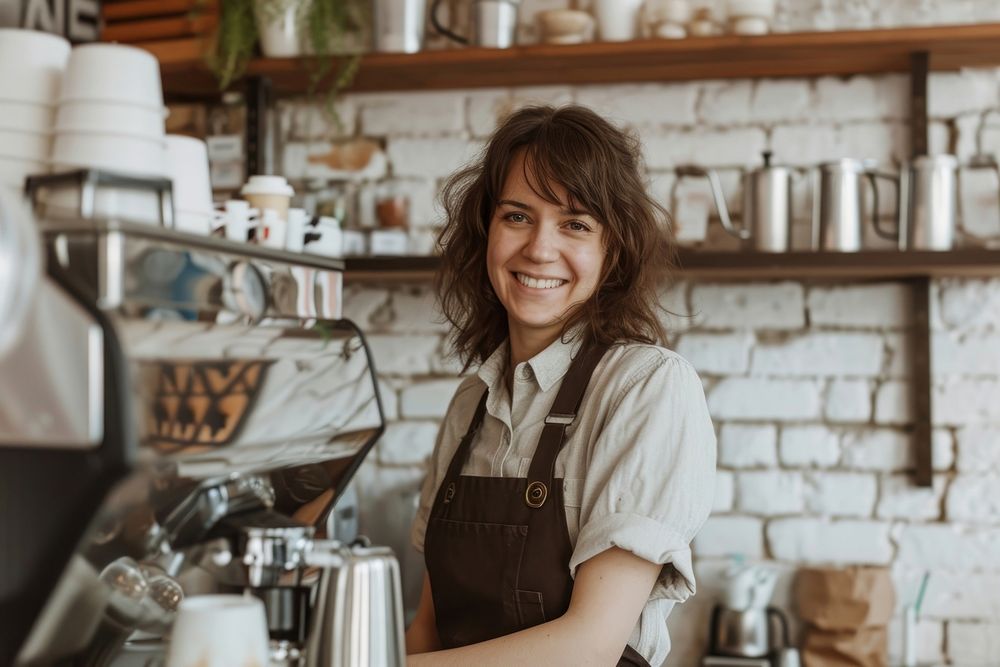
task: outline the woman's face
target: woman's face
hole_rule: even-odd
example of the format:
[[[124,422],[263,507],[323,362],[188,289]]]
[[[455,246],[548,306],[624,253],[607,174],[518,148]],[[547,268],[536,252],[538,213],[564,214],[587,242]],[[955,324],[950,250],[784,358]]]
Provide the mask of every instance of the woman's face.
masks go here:
[[[554,205],[535,193],[526,178],[524,154],[521,150],[512,161],[500,198],[489,227],[487,255],[488,274],[493,288],[507,312],[510,336],[525,339],[552,341],[559,335],[563,322],[595,292],[599,285],[605,255],[604,226],[588,212],[570,209],[568,192],[556,182],[549,185],[562,204]]]

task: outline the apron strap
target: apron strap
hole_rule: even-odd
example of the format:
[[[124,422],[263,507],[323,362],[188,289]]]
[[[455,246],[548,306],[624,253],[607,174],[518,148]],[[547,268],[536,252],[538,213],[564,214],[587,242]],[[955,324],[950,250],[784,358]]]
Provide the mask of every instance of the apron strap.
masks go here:
[[[542,507],[545,503],[553,483],[555,462],[564,444],[567,427],[574,422],[584,394],[591,379],[594,370],[609,348],[608,344],[592,344],[584,347],[572,362],[564,378],[548,415],[528,472],[528,483],[525,493],[525,501],[528,506],[535,509]]]
[[[485,389],[468,428],[451,460],[444,479],[438,489],[437,500],[438,505],[450,503],[455,491],[454,482],[460,475],[463,467],[468,459],[472,441],[483,422],[489,390]]]

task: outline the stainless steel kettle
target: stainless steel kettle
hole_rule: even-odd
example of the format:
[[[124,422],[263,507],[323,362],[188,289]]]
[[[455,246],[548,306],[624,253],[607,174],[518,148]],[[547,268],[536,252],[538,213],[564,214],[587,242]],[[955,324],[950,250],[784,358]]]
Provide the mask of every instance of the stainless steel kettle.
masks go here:
[[[306,667],[403,667],[406,660],[401,586],[398,564],[391,550],[385,547],[345,546],[335,541],[315,541],[306,561],[322,570],[306,651]]]
[[[710,631],[710,651],[711,655],[747,658],[766,658],[778,649],[789,647],[789,633],[787,619],[781,611],[773,607],[742,610],[734,610],[720,604],[715,606],[712,613]],[[772,621],[776,621],[781,633],[780,644],[773,631]]]
[[[469,0],[471,7],[471,16],[470,37],[466,37],[455,32],[440,21],[439,14],[443,0],[434,0],[431,9],[431,21],[436,31],[454,41],[461,44],[492,48],[509,48],[515,44],[518,21],[518,12],[521,0]]]
[[[764,165],[743,173],[743,200],[742,225],[738,228],[732,223],[717,171],[695,167],[682,167],[678,169],[678,176],[704,176],[708,178],[720,220],[726,231],[751,245],[755,250],[763,252],[787,252],[791,247],[791,230],[793,219],[792,190],[793,180],[802,171],[793,167],[771,165],[771,151],[764,151],[763,156]]]

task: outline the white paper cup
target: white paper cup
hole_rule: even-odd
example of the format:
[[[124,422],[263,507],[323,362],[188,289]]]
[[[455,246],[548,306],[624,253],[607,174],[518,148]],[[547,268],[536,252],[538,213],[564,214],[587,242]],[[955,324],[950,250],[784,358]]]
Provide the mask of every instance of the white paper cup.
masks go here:
[[[50,157],[52,138],[51,134],[46,133],[42,134],[11,130],[0,130],[0,154],[12,157],[36,162],[47,161]]]
[[[90,133],[67,133],[56,134],[52,154],[52,159],[57,168],[90,168],[101,169],[139,176],[165,177],[167,173],[166,160],[166,150],[164,141],[147,139],[133,136]]]
[[[48,173],[49,167],[47,162],[26,160],[22,159],[4,156],[0,156],[0,184],[9,186],[20,189],[23,189],[26,178],[30,176],[44,174]]]
[[[161,140],[165,137],[164,110],[116,103],[77,100],[64,102],[58,106],[55,118],[55,131],[61,133],[69,132],[102,133],[129,135]]]
[[[241,189],[241,193],[251,206],[260,210],[262,219],[265,210],[273,210],[277,212],[279,218],[286,220],[291,201],[294,191],[283,176],[253,175]]]
[[[47,105],[55,105],[71,49],[69,42],[62,37],[38,31],[6,28],[0,30],[0,99]]]
[[[203,140],[180,135],[167,135],[166,140],[168,175],[173,182],[173,193],[175,209],[196,214],[212,214],[214,207],[213,203],[207,147]]]
[[[21,102],[0,100],[0,130],[36,133],[49,133],[53,131],[56,115],[56,108],[50,105],[27,102]]]
[[[181,602],[173,627],[166,660],[167,667],[266,667],[269,663],[268,634],[264,606],[259,599],[235,595],[206,595],[187,598]]]
[[[163,106],[162,88],[158,61],[151,53],[140,48],[116,44],[87,44],[73,49],[67,64],[59,99],[60,103],[70,101],[104,101],[135,105],[161,110]]]

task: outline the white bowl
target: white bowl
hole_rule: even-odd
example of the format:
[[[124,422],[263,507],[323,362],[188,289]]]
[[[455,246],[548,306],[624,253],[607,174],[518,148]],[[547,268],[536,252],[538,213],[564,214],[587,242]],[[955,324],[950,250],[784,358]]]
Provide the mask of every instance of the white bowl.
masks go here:
[[[27,160],[5,156],[0,156],[0,184],[23,188],[25,179],[29,176],[49,173],[48,162]]]
[[[128,175],[163,177],[167,176],[165,143],[160,140],[153,140],[134,136],[90,133],[60,133],[55,136],[52,154],[52,159],[57,168],[92,168],[123,173]]]
[[[36,133],[14,130],[0,130],[0,155],[4,155],[34,161],[47,161],[50,156],[52,137],[51,133]]]
[[[196,212],[211,212],[213,208],[212,192],[207,147],[204,141],[183,135],[167,135],[166,140],[168,177],[173,181],[174,208],[179,211]]]
[[[0,29],[0,99],[52,105],[57,99],[71,47],[68,41],[58,36],[33,30],[13,29]]]
[[[728,0],[728,16],[733,19],[753,17],[760,18],[769,19],[773,17],[775,12],[775,4],[774,0]]]
[[[55,130],[60,133],[88,132],[133,135],[161,141],[165,136],[164,109],[155,109],[138,106],[104,102],[80,101],[65,101],[56,109]]]
[[[69,101],[104,101],[135,105],[159,110],[163,109],[162,87],[158,62],[152,54],[140,48],[115,44],[88,44],[74,48],[68,61],[59,99],[61,103]]]
[[[25,102],[7,101],[0,100],[0,130],[7,130],[40,134],[53,132],[56,113],[55,107],[46,105]]]

